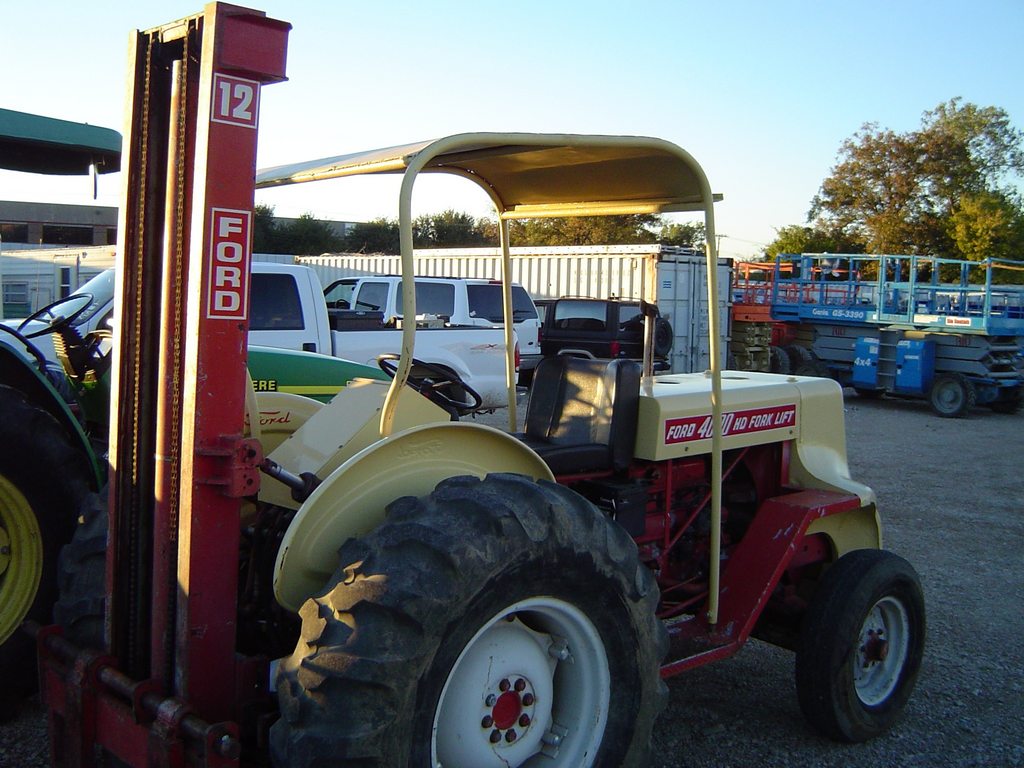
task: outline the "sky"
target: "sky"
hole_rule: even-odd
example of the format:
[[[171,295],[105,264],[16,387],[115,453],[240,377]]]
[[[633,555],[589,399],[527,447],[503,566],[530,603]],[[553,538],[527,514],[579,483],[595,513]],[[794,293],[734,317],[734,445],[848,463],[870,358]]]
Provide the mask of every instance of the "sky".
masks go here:
[[[919,128],[923,113],[952,98],[1005,109],[1015,127],[1024,128],[1024,48],[1024,0],[893,0],[850,3],[790,1],[523,0],[507,4],[440,0],[356,2],[296,0],[243,3],[293,25],[288,44],[288,81],[262,89],[257,166],[262,167],[419,141],[467,131],[517,131],[657,136],[684,147],[702,164],[714,191],[725,197],[715,208],[722,255],[747,258],[760,252],[782,226],[805,223],[810,201],[835,163],[842,143],[868,121],[901,133]],[[202,10],[202,3],[179,0],[105,0],[103,4],[50,0],[6,4],[0,46],[0,107],[122,129],[129,31],[159,26]],[[277,215],[364,221],[379,217],[398,218],[396,179],[343,180],[257,192],[256,202],[274,206]],[[0,172],[0,199],[93,204],[91,181]],[[413,215],[453,209],[479,216],[493,214],[483,193],[464,180],[429,177],[418,183]],[[116,175],[100,177],[98,205],[118,205],[121,179]]]

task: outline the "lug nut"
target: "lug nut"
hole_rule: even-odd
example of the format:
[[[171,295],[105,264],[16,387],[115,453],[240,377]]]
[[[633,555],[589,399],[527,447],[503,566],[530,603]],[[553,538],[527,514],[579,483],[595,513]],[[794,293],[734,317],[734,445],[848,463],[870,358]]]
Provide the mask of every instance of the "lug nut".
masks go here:
[[[565,661],[571,656],[567,643],[562,639],[551,644],[548,649],[549,655],[559,661]]]
[[[528,692],[523,695],[521,700],[523,705],[528,707],[533,705],[535,702],[535,696],[531,693]]]
[[[520,726],[525,728],[529,726],[531,722],[530,716],[526,714],[522,714],[518,722]]]
[[[517,679],[514,685],[515,692],[522,692],[526,687],[526,682],[521,678]]]
[[[495,744],[501,741],[501,735],[499,730],[496,729],[491,732],[490,737],[489,736],[490,743]]]
[[[511,729],[506,732],[505,737],[506,742],[511,743],[515,741],[518,737],[514,729]]]
[[[489,707],[493,707],[497,701],[497,697],[493,694],[491,694],[486,697],[485,701],[485,705]]]
[[[485,729],[492,728],[494,723],[493,719],[489,714],[482,719],[481,723],[481,727]]]
[[[499,684],[499,691],[506,692],[510,689],[511,685],[508,679],[502,679]]]
[[[561,744],[563,737],[559,734],[552,731],[547,731],[542,737],[543,743],[556,747]]]

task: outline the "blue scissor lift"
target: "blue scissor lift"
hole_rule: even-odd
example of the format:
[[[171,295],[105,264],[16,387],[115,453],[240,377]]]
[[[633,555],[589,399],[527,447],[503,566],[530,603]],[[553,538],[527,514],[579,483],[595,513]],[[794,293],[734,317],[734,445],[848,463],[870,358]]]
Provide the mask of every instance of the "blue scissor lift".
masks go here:
[[[800,362],[794,373],[831,376],[865,396],[896,395],[927,398],[939,416],[963,417],[975,402],[1004,413],[1019,410],[1024,389],[1024,286],[1003,282],[1024,273],[1024,264],[993,260],[975,262],[911,255],[820,254],[778,255],[772,297],[772,319],[797,325],[797,344],[789,353]]]

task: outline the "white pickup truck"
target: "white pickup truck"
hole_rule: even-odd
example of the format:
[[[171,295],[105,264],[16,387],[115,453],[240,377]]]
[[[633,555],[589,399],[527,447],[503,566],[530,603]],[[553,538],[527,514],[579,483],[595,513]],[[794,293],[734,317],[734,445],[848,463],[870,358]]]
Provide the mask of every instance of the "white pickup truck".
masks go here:
[[[414,278],[417,312],[442,317],[447,325],[490,327],[501,327],[503,322],[502,287],[500,281],[481,278],[418,276]],[[332,318],[348,314],[339,310],[381,313],[385,324],[401,319],[403,299],[402,277],[394,275],[366,275],[341,278],[329,283],[324,290],[328,311]],[[527,384],[542,356],[539,340],[540,318],[532,298],[522,286],[514,283],[511,287],[513,325],[518,346],[520,383]]]
[[[321,284],[315,272],[308,267],[254,262],[250,299],[250,344],[303,350],[328,354],[356,362],[375,365],[378,356],[386,353],[397,354],[401,351],[402,333],[396,319],[379,312],[328,309]],[[452,372],[481,396],[483,409],[507,406],[504,331],[500,328],[449,324],[438,318],[418,318],[420,327],[415,340],[414,358]]]
[[[401,350],[401,331],[394,321],[384,323],[379,313],[328,311],[319,277],[310,268],[298,265],[253,262],[250,300],[250,345],[309,351],[376,366],[380,354],[398,354]],[[501,328],[461,326],[435,321],[416,334],[414,358],[453,373],[480,395],[482,410],[507,406],[504,332]],[[98,275],[74,293],[92,295],[92,301],[74,321],[75,328],[83,336],[91,331],[107,327],[113,313],[114,272],[109,270]],[[45,356],[56,360],[50,338],[42,335],[34,340]],[[15,326],[19,321],[6,321]]]

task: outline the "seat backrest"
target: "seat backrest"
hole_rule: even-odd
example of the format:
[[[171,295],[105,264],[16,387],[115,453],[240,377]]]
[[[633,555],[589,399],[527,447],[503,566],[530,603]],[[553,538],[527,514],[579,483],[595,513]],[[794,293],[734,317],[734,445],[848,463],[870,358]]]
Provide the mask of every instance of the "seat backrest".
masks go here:
[[[625,467],[632,458],[635,441],[641,367],[636,361],[624,359],[600,360],[561,355],[543,359],[536,369],[525,419],[525,435],[528,441],[545,443],[556,446],[591,445],[608,445],[612,467],[618,469]]]

